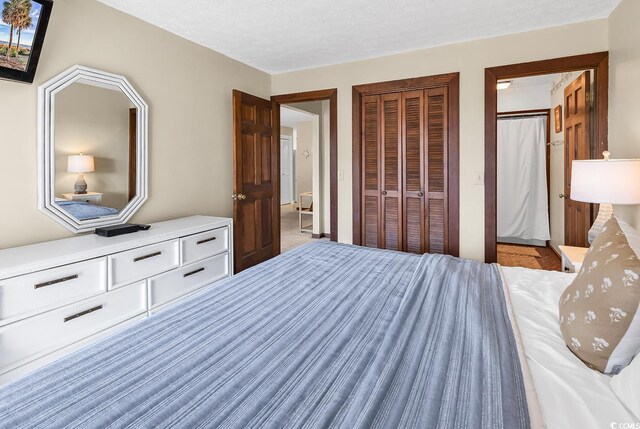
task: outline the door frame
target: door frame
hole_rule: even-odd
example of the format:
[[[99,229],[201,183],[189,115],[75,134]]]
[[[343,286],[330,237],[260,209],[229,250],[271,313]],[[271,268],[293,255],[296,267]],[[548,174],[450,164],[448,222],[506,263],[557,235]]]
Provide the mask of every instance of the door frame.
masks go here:
[[[360,246],[362,242],[361,219],[361,162],[362,158],[361,147],[361,101],[364,96],[415,90],[421,90],[438,87],[447,87],[449,96],[448,105],[448,200],[449,207],[448,218],[448,254],[458,257],[459,251],[459,72],[445,74],[358,85],[352,86],[352,163],[353,185],[352,191],[353,197],[353,243]]]
[[[338,169],[337,165],[338,161],[337,132],[337,88],[276,95],[271,96],[271,100],[274,105],[274,128],[276,135],[280,136],[280,108],[282,104],[287,104],[303,102],[322,101],[329,100],[329,113],[330,131],[329,135],[330,145],[330,164],[329,168],[330,172],[330,241],[338,241]],[[280,217],[280,205],[277,206],[278,218]],[[280,189],[278,184],[278,201],[280,201]],[[280,174],[280,162],[278,162],[278,178]],[[278,254],[281,252],[278,247]],[[278,148],[280,143],[278,139]]]
[[[485,262],[492,263],[497,261],[497,115],[497,80],[511,79],[541,75],[568,72],[589,69],[593,69],[596,88],[595,115],[595,137],[597,142],[591,157],[608,149],[608,101],[609,79],[609,51],[595,53],[493,67],[485,69],[485,100],[484,104],[485,128]]]
[[[295,201],[295,176],[293,156],[293,137],[286,135],[280,135],[280,141],[284,140],[288,140],[291,146],[290,149],[289,158],[288,162],[289,166],[290,177],[291,179],[289,184],[291,199],[287,204],[290,204]],[[282,146],[280,146],[280,156],[282,160]],[[282,178],[281,180],[280,185],[280,189],[282,192]],[[280,174],[282,171],[282,164],[280,164]],[[280,195],[281,199],[280,200],[282,206],[282,195]],[[279,176],[282,177],[282,175]]]

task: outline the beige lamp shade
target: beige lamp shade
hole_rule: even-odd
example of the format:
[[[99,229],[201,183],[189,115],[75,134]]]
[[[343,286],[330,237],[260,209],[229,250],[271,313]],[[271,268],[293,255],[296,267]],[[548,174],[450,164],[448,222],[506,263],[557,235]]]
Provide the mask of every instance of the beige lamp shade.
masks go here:
[[[94,157],[90,155],[84,155],[73,155],[68,157],[68,173],[86,173],[95,171],[94,161]]]
[[[640,204],[640,159],[618,159],[616,160],[574,160],[572,164],[571,181],[571,199],[579,202],[625,205]]]

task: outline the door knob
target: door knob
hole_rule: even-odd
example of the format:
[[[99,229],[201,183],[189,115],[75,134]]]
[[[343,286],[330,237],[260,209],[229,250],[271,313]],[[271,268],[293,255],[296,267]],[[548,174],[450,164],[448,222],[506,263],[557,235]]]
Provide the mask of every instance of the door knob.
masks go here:
[[[387,195],[387,191],[385,190],[383,190],[382,193],[383,196],[386,196]]]
[[[244,194],[234,194],[236,193],[232,194],[232,199],[235,201],[240,200],[244,200],[246,199],[246,195]]]
[[[423,197],[424,195],[425,194],[421,191],[417,193],[418,197]]]
[[[561,194],[563,193],[559,194],[559,198],[568,198],[568,195],[566,194]]]

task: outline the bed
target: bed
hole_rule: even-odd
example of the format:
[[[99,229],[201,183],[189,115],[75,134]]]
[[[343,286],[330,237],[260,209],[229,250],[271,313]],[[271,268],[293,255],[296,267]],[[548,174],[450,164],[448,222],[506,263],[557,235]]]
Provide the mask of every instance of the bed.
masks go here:
[[[539,408],[532,412],[532,421],[538,420],[549,428],[569,428],[596,429],[612,427],[612,423],[637,423],[640,428],[640,420],[621,403],[611,388],[610,383],[611,377],[590,369],[579,360],[566,346],[558,325],[558,302],[564,290],[577,274],[509,267],[501,267],[514,322],[514,329],[518,332],[529,373],[527,378],[531,392],[528,396],[529,408]]]
[[[117,209],[109,207],[101,206],[85,202],[75,201],[55,201],[59,206],[77,219],[82,220],[94,219],[109,216],[117,215],[119,212]]]
[[[607,427],[611,421],[635,421],[631,415],[605,393],[569,386],[570,377],[586,377],[554,328],[552,306],[572,276],[524,269],[511,269],[440,255],[412,255],[325,242],[308,244],[223,281],[123,331],[38,370],[0,390],[0,428],[43,427],[295,427],[388,428],[474,427],[495,428],[562,427]],[[581,416],[566,412],[566,404],[580,408]],[[605,381],[593,381],[606,392]]]

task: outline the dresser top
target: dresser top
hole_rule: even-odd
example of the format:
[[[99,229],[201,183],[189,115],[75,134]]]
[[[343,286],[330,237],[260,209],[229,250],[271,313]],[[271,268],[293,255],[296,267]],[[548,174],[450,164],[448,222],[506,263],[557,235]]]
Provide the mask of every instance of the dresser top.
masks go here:
[[[30,245],[0,250],[0,280],[50,268],[108,255],[143,246],[205,231],[211,229],[231,225],[233,219],[207,216],[192,216],[151,224],[150,230],[112,237],[103,237],[91,234]]]

